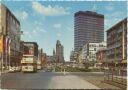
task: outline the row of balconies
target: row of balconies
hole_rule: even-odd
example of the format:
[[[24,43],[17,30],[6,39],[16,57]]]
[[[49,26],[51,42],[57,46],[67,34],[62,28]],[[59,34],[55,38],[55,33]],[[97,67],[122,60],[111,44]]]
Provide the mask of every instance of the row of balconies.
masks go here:
[[[108,39],[112,37],[114,38],[117,37],[122,36],[122,33],[114,33],[116,34],[111,34],[107,35],[107,37]]]
[[[122,27],[118,27],[118,28],[112,30],[109,34],[113,34],[118,33],[123,31],[123,28]]]
[[[107,51],[107,55],[108,55],[115,54],[113,55],[117,54],[121,54],[122,52],[123,51],[119,49],[117,50],[114,49],[112,50]]]
[[[114,34],[110,34],[110,32],[107,36],[107,40],[109,43],[118,41],[122,41],[122,30],[121,29],[117,31],[119,33]],[[127,36],[127,32],[126,34],[127,31],[124,32],[124,37]]]
[[[120,42],[121,43],[122,42],[122,38],[120,37],[114,37],[117,39],[109,38],[111,39],[107,39],[107,43],[113,43]]]
[[[122,46],[122,40],[110,41],[109,39],[107,42],[107,45],[112,45],[121,44]]]
[[[112,38],[111,36],[111,38],[107,38],[107,42],[110,43],[120,41],[122,40],[122,36],[118,36],[117,34],[117,36]]]
[[[112,43],[112,45],[108,44],[107,48],[108,47],[107,49],[109,50],[115,48],[121,47],[122,45],[122,43],[118,43],[113,45]]]
[[[118,50],[122,50],[122,47],[116,47],[118,48],[107,49],[107,51],[110,51],[115,50],[113,51]]]
[[[118,54],[107,54],[107,57],[112,58],[122,58],[122,54],[120,53],[116,53]]]

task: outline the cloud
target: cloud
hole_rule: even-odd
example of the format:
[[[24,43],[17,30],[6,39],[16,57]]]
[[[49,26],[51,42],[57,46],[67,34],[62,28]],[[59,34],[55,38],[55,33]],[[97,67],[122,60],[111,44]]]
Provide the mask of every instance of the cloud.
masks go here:
[[[67,30],[73,32],[75,30],[73,28],[69,27],[67,27]]]
[[[107,14],[105,20],[105,30],[108,29],[123,19],[128,15],[123,12],[115,11],[117,12],[110,13],[112,14]]]
[[[33,30],[32,32],[33,34],[37,34],[37,30]]]
[[[40,32],[45,33],[46,33],[48,32],[41,27],[37,27],[32,31],[34,35],[35,34],[37,34],[37,35],[42,33]]]
[[[28,37],[26,38],[31,39],[32,37],[32,36],[31,32],[27,31],[24,31],[23,33],[24,37]]]
[[[56,36],[61,37],[61,34],[59,33],[56,34],[58,35]]]
[[[67,13],[67,8],[65,8],[58,6],[54,6],[48,5],[47,7],[43,5],[38,2],[32,2],[32,8],[37,12],[43,15],[48,16],[55,16],[66,15],[70,13],[68,11]]]
[[[38,31],[45,33],[47,33],[47,31],[43,29],[41,29]]]
[[[24,31],[23,33],[24,35],[28,35],[30,33],[28,31]]]
[[[111,23],[111,20],[106,18],[105,21],[105,30],[109,28],[113,23],[112,21]]]
[[[25,11],[15,11],[14,13],[18,19],[22,21],[27,19],[28,17],[28,13]]]
[[[53,27],[56,28],[61,28],[61,24],[54,24]]]
[[[118,18],[125,15],[123,15],[124,13],[120,11],[115,11],[117,12],[113,12],[113,13],[109,15],[112,17]]]
[[[114,9],[113,5],[111,4],[107,5],[106,4],[105,9],[108,11],[113,11]]]
[[[34,23],[36,26],[43,26],[43,23],[39,21],[35,20]]]

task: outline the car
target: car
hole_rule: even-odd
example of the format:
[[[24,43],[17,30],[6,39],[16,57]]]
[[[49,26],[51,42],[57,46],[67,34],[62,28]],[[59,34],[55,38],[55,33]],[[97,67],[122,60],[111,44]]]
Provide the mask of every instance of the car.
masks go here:
[[[47,72],[51,72],[51,70],[49,69],[47,69]]]
[[[20,67],[15,67],[15,71],[18,72],[20,72]]]
[[[48,68],[44,71],[48,72],[52,72],[52,69],[50,68]]]
[[[9,72],[15,72],[15,68],[14,67],[10,67],[9,70]]]

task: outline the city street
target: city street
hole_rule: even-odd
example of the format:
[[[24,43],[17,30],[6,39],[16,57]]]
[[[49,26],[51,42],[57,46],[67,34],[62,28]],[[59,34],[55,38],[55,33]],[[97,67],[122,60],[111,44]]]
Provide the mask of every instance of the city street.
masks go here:
[[[14,89],[14,88],[19,89],[99,89],[99,88],[83,79],[78,76],[83,75],[87,74],[85,73],[64,73],[66,74],[59,72],[45,72],[42,70],[43,71],[38,71],[38,73],[24,73],[20,72],[14,73],[9,73],[2,75],[2,84],[2,88],[7,88],[5,89],[9,88]]]
[[[127,87],[127,19],[128,21],[127,12],[127,1],[119,2],[110,2],[112,1],[104,2],[94,2],[96,1],[88,2],[77,2],[71,1],[69,6],[69,2],[59,2],[56,0],[53,2],[36,1],[32,0],[32,2],[25,2],[23,1],[17,2],[10,0],[12,2],[8,2],[8,0],[3,0],[0,4],[0,42],[0,89],[16,89],[20,90],[33,89],[81,89],[121,89],[125,90]],[[28,73],[22,73],[24,72],[30,72]],[[31,72],[37,72],[35,73],[29,73]]]

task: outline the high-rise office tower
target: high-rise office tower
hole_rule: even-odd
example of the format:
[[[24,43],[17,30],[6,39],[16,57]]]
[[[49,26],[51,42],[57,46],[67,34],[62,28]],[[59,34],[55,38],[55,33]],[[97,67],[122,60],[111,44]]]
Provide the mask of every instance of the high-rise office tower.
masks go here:
[[[82,46],[88,43],[96,43],[104,41],[104,15],[96,13],[97,12],[87,11],[78,11],[80,12],[76,12],[74,16],[74,20],[75,18],[74,23],[74,45],[75,51],[81,50],[80,49],[80,48],[84,47]]]

